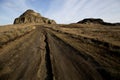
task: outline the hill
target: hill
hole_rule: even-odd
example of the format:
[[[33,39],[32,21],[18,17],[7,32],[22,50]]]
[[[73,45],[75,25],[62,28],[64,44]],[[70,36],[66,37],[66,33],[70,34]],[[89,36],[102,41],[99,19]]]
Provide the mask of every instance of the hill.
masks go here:
[[[120,23],[112,23],[104,22],[102,19],[98,18],[88,18],[84,19],[78,22],[78,23],[85,24],[100,24],[108,26],[116,26],[120,25]]]
[[[48,24],[56,24],[56,22],[55,21],[41,16],[40,13],[38,13],[34,11],[29,9],[30,10],[25,11],[22,15],[19,15],[21,16],[15,19],[14,24],[23,24],[26,23],[24,24],[29,23],[35,23]]]

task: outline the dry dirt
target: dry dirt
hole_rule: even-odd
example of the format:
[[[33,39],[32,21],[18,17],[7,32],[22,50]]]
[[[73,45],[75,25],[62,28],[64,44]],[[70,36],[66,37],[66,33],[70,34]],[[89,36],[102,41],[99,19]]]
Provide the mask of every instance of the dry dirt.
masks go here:
[[[19,29],[14,29],[15,31],[18,30],[23,30],[23,34],[19,35],[16,37],[13,36],[11,41],[9,39],[4,42],[1,41],[6,39],[6,37],[0,37],[1,38],[0,57],[0,80],[120,80],[120,26],[108,26],[98,25],[90,24],[92,25],[84,24],[71,24],[69,25],[35,25],[30,28],[29,29],[24,27],[20,28],[21,25],[19,25]],[[0,34],[4,36],[7,32],[11,32],[12,36],[15,32],[10,30],[12,29],[8,26],[7,28],[3,27],[0,28]],[[29,27],[32,25],[24,25],[25,26]]]

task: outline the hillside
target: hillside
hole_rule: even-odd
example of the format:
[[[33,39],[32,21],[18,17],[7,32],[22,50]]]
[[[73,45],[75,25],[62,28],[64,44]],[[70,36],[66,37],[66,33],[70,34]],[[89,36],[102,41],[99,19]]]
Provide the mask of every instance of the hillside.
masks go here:
[[[118,25],[104,25],[97,22],[102,22],[104,21],[100,21],[90,24],[83,23],[65,24],[57,24],[53,23],[49,24],[48,22],[44,23],[43,20],[44,20],[39,13],[34,12],[30,10],[28,10],[28,11],[24,13],[17,19],[15,19],[15,24],[6,26],[0,26],[0,80],[120,80],[120,30],[120,26]],[[32,18],[33,16],[35,17],[37,16],[43,22],[36,22],[33,18],[33,23],[29,22],[29,21],[28,17]],[[21,22],[23,17],[25,18],[25,21]],[[32,17],[30,16],[28,15],[32,15]]]

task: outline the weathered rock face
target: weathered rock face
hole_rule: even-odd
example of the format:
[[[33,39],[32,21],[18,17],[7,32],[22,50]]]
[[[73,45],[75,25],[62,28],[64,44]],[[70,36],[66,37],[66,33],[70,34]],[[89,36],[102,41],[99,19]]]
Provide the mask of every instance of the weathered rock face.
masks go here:
[[[85,19],[81,21],[77,22],[79,23],[83,23],[87,24],[92,23],[101,24],[105,22],[101,19],[88,18],[86,19]]]
[[[38,13],[37,13],[32,10],[27,10],[27,11],[23,13],[20,17],[15,19],[14,22],[14,24],[18,24],[27,23],[35,23],[48,24],[55,24],[57,23],[53,20],[43,17]]]
[[[83,20],[78,22],[78,23],[85,24],[100,24],[108,26],[120,26],[120,23],[111,23],[105,22],[101,19],[97,18],[99,19],[91,18],[86,18],[88,19],[83,19]]]

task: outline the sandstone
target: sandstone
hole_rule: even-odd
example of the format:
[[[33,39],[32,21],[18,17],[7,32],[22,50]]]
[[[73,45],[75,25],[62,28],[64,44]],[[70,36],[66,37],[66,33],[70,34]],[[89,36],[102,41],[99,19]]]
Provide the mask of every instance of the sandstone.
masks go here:
[[[41,16],[41,14],[29,9],[30,10],[25,11],[22,15],[19,16],[21,17],[19,17],[14,20],[14,24],[22,24],[25,23],[23,24],[30,23],[35,23],[48,24],[56,24],[56,22],[55,21]]]
[[[98,18],[88,18],[84,19],[78,22],[78,23],[83,24],[99,24],[109,26],[119,26],[120,24],[120,23],[114,23],[104,22],[102,19]]]
[[[78,22],[79,23],[89,24],[90,23],[101,24],[105,22],[101,19],[88,18],[86,19],[84,19]]]

